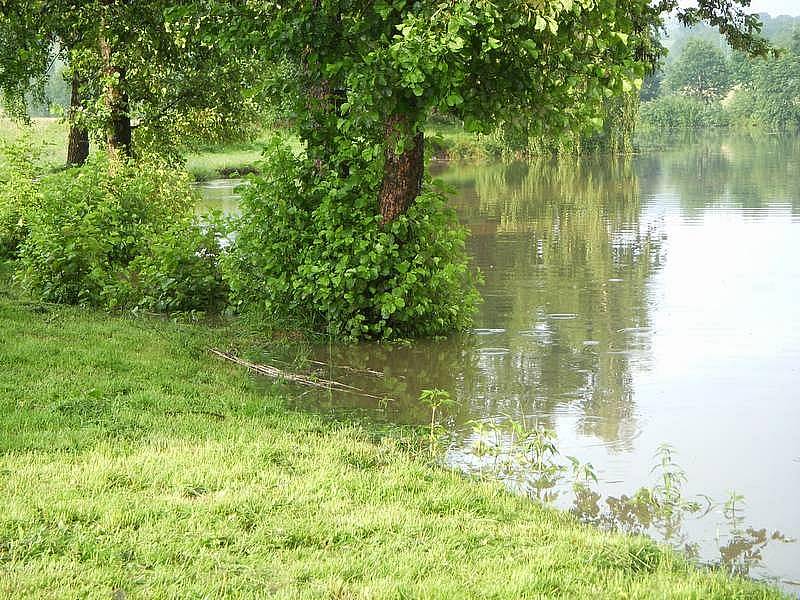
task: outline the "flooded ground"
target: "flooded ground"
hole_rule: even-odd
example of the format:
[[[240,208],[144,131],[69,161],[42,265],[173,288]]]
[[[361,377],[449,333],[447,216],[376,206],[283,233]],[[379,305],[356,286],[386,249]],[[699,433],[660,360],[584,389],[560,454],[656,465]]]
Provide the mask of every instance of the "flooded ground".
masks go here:
[[[327,346],[318,350],[318,360],[363,371],[330,368],[325,373],[386,400],[336,394],[302,398],[322,411],[360,410],[397,423],[425,424],[431,411],[417,400],[422,389],[445,389],[457,403],[444,411],[447,436],[446,460],[462,469],[499,475],[520,490],[576,512],[586,520],[607,527],[647,533],[733,571],[776,580],[793,594],[800,588],[800,480],[800,138],[733,138],[706,142],[626,160],[579,160],[436,167],[436,175],[457,189],[453,205],[472,232],[468,248],[484,275],[483,303],[472,334],[445,341],[392,345]],[[547,454],[548,462],[571,468],[567,455],[592,464],[599,481],[574,493],[570,471],[554,469],[544,480],[520,475],[526,464],[513,464],[514,440],[526,439],[539,457],[552,429],[559,455]],[[626,500],[644,485],[656,494],[661,509],[671,497],[672,508],[653,512],[654,503]],[[223,201],[207,196],[205,204],[233,210],[230,186],[211,183]]]

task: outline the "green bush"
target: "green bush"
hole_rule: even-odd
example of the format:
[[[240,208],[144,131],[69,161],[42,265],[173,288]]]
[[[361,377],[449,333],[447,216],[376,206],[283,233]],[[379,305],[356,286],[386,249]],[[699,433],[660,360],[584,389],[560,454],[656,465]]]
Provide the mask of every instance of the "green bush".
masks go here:
[[[43,301],[86,305],[109,308],[143,306],[167,310],[218,309],[226,292],[218,273],[219,244],[216,240],[216,230],[202,231],[192,221],[196,197],[189,186],[188,176],[165,164],[150,162],[126,162],[110,165],[106,157],[97,155],[86,166],[43,177],[37,184],[38,204],[25,212],[29,235],[20,247],[17,277],[32,293]]]
[[[645,126],[657,129],[695,129],[725,127],[730,126],[730,118],[726,110],[719,102],[708,103],[688,97],[674,95],[659,98],[650,102],[643,103],[640,108],[640,123]]]
[[[228,299],[228,284],[224,281],[220,268],[220,260],[223,253],[223,247],[220,242],[226,235],[225,224],[218,219],[211,219],[200,224],[187,220],[181,220],[160,235],[154,237],[146,253],[139,256],[131,263],[130,271],[135,274],[141,297],[138,302],[139,306],[152,310],[171,313],[176,312],[200,311],[210,313],[220,313],[226,308]]]
[[[250,184],[243,189],[236,241],[227,261],[227,273],[236,306],[275,321],[325,330],[338,337],[376,339],[440,335],[468,326],[478,299],[465,250],[465,230],[459,226],[453,212],[446,208],[444,196],[429,185],[407,213],[383,227],[377,214],[377,191],[356,174],[343,178],[335,173],[321,180],[304,176],[302,160],[296,159],[287,147],[277,143],[268,154],[262,177],[251,177]]]
[[[37,204],[37,191],[35,181],[39,174],[35,165],[38,164],[39,152],[26,136],[12,144],[3,143],[0,147],[0,259],[15,256],[19,246],[27,235],[27,226],[25,220],[26,207]]]
[[[752,90],[745,88],[737,90],[726,107],[731,117],[732,122],[739,126],[755,126],[759,125],[756,115],[758,110],[758,100],[755,93]]]

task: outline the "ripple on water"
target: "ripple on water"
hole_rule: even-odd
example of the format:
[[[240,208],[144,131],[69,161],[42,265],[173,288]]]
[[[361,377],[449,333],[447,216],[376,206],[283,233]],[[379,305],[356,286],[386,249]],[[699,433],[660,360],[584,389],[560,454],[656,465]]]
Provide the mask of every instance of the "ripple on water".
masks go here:
[[[501,334],[506,332],[507,330],[503,328],[477,328],[472,331],[476,335],[486,335]]]
[[[631,327],[629,328],[617,329],[617,333],[641,334],[647,334],[652,333],[652,329],[648,327]]]
[[[573,313],[555,313],[547,315],[548,318],[554,320],[567,320],[576,319],[578,315]]]
[[[498,347],[486,347],[482,348],[479,348],[475,351],[481,356],[499,356],[506,355],[510,353],[510,349],[506,348]]]

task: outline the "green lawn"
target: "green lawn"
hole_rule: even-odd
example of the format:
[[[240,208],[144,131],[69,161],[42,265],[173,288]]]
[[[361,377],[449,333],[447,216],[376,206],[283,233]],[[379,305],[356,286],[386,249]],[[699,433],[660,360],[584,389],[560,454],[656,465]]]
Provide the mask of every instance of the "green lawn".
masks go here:
[[[54,118],[34,118],[29,130],[31,139],[41,150],[41,160],[49,169],[64,166],[66,159],[67,126],[58,119]],[[17,140],[24,130],[7,118],[0,116],[0,142],[9,142]]]
[[[34,304],[16,295],[0,277],[0,598],[466,598],[634,598],[773,598],[780,594],[760,585],[690,568],[683,559],[645,539],[611,535],[580,525],[566,514],[543,508],[505,492],[499,485],[471,481],[414,457],[395,436],[381,436],[373,426],[337,423],[286,408],[279,390],[265,392],[241,371],[208,355],[207,346],[230,340],[226,331],[156,319],[113,317],[94,311]]]

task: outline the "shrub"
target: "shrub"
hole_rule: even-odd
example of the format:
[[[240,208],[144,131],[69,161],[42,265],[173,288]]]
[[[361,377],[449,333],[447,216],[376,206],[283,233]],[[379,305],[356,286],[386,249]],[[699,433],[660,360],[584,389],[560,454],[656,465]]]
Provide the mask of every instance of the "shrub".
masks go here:
[[[226,265],[234,302],[242,309],[277,320],[326,330],[337,337],[377,339],[439,335],[463,328],[470,322],[477,300],[465,250],[465,230],[459,226],[453,212],[446,208],[444,195],[429,185],[407,213],[383,227],[377,212],[375,187],[354,174],[343,178],[336,174],[308,184],[301,164],[284,145],[276,144],[268,154],[262,177],[253,177],[243,191],[236,240]]]
[[[17,276],[40,300],[111,308],[145,306],[168,310],[217,309],[226,291],[218,276],[217,264],[220,248],[213,248],[216,230],[202,231],[192,221],[196,195],[190,190],[188,176],[165,164],[150,162],[124,162],[111,165],[105,156],[96,156],[83,167],[44,177],[38,183],[38,204],[26,213],[29,235],[20,248]]]
[[[225,238],[225,224],[217,218],[199,224],[190,220],[181,220],[160,235],[154,237],[146,253],[139,256],[131,263],[130,272],[134,273],[141,296],[138,305],[151,310],[166,312],[176,312],[201,311],[211,313],[221,313],[227,305],[229,287],[223,279],[220,268],[220,259],[224,251],[220,241]]]
[[[728,103],[726,107],[730,115],[733,122],[741,126],[756,126],[759,124],[756,116],[758,109],[758,101],[755,94],[752,90],[745,88],[737,90]]]
[[[31,143],[27,137],[22,137],[18,142],[11,144],[1,143],[0,148],[0,259],[15,256],[19,246],[27,235],[27,226],[25,220],[26,207],[37,204],[37,189],[35,181],[39,174],[36,166],[40,152]]]
[[[640,109],[640,121],[643,125],[658,129],[695,129],[721,127],[727,127],[730,123],[729,115],[719,102],[709,103],[683,96],[665,96],[649,102],[643,103]]]

